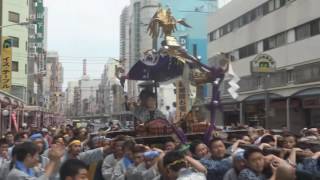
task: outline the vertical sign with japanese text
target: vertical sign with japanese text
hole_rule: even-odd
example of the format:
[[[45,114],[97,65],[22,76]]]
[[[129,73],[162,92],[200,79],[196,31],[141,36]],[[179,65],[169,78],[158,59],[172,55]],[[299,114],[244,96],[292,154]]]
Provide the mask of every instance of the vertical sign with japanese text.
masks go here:
[[[187,89],[182,81],[177,81],[176,92],[177,107],[176,112],[176,122],[179,121],[187,115],[188,111],[188,94]]]
[[[44,31],[44,9],[43,0],[37,0],[36,3],[36,23],[37,27],[36,40],[37,51],[38,53],[42,53],[43,49]]]
[[[11,84],[12,78],[12,41],[11,39],[7,37],[3,37],[2,45],[2,49],[1,64],[1,90],[9,92],[11,91],[11,87],[12,83]]]

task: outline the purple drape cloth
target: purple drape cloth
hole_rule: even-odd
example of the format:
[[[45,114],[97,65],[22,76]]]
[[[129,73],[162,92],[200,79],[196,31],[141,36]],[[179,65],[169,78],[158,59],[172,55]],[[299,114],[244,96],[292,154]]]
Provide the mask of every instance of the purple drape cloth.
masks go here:
[[[216,121],[215,117],[216,115],[216,111],[218,107],[221,107],[220,97],[220,93],[219,89],[222,81],[223,81],[224,77],[224,72],[222,68],[211,67],[210,69],[211,73],[212,81],[212,96],[210,106],[210,117],[211,115],[210,121],[210,125],[206,132],[204,136],[204,141],[207,145],[211,139],[212,132],[216,129]]]

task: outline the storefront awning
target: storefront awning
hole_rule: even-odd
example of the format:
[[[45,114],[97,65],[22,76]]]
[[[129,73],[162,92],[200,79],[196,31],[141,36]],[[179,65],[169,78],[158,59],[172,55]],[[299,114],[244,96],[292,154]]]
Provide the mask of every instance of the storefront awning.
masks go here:
[[[254,95],[250,96],[243,100],[244,102],[253,101],[260,101],[265,99],[266,98],[266,94],[256,94],[258,95]],[[269,98],[272,99],[278,99],[283,98],[283,97],[277,94],[269,93]]]
[[[297,97],[312,96],[319,96],[320,94],[320,86],[319,88],[315,88],[303,90],[298,92],[299,93],[294,94],[293,97]]]

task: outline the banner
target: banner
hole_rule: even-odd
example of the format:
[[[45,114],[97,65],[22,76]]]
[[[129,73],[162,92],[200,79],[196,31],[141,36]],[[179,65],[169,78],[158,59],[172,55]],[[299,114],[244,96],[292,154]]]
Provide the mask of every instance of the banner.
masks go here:
[[[2,48],[2,54],[1,59],[2,57],[1,66],[1,85],[0,89],[4,91],[10,92],[12,83],[11,84],[12,76],[12,41],[11,39],[7,37],[3,37]]]

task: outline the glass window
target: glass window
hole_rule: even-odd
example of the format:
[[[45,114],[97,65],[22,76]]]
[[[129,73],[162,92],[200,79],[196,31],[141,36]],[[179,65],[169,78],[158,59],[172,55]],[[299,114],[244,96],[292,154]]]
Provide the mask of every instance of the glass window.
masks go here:
[[[257,11],[255,10],[257,9],[253,10],[249,13],[250,15],[250,22],[254,21],[257,16]]]
[[[281,8],[280,7],[280,0],[275,0],[275,9]]]
[[[239,59],[240,59],[253,55],[257,53],[257,44],[255,43],[253,43],[249,45],[239,49]]]
[[[245,25],[249,23],[249,17],[248,13],[242,16],[243,20],[243,25]]]
[[[208,38],[209,42],[213,41],[213,33],[211,31],[208,35]]]
[[[247,57],[247,48],[245,47],[241,48],[239,50],[239,58],[241,59]]]
[[[19,63],[15,61],[12,61],[12,71],[14,72],[18,72],[19,70]]]
[[[239,27],[239,18],[235,19],[232,23],[233,23],[233,30],[240,28]]]
[[[18,13],[9,11],[9,22],[19,23],[20,21],[20,15]]]
[[[275,1],[274,0],[270,0],[268,3],[268,11],[270,12],[274,10],[275,8]]]
[[[272,49],[276,47],[276,38],[275,37],[271,37],[270,39],[269,37],[269,49]]]
[[[257,48],[256,43],[252,43],[254,44],[251,44],[247,46],[248,50],[248,52],[247,56],[252,56],[250,55],[256,54],[257,50]]]
[[[287,0],[280,0],[280,7],[284,6],[285,5]]]
[[[270,49],[269,46],[269,38],[264,40],[263,41],[263,51],[266,51]]]
[[[294,80],[294,75],[293,70],[287,70],[287,83],[292,83]]]
[[[10,37],[12,41],[12,47],[19,47],[19,38],[10,36]]]
[[[258,17],[263,16],[263,5],[257,8],[256,9],[256,16]]]
[[[269,13],[269,6],[268,2],[262,5],[263,16],[264,15],[265,15]]]
[[[276,47],[279,47],[286,44],[287,42],[287,33],[281,33],[277,35],[276,38]]]
[[[312,37],[313,36],[314,36],[320,33],[320,25],[319,20],[314,20],[316,21],[312,21],[310,24],[311,28],[311,32],[310,32]]]
[[[231,22],[227,24],[227,33],[232,32],[233,28],[233,23]]]
[[[300,26],[295,29],[296,38],[296,42],[297,41],[310,37],[311,33],[310,24],[305,24],[301,26]]]

